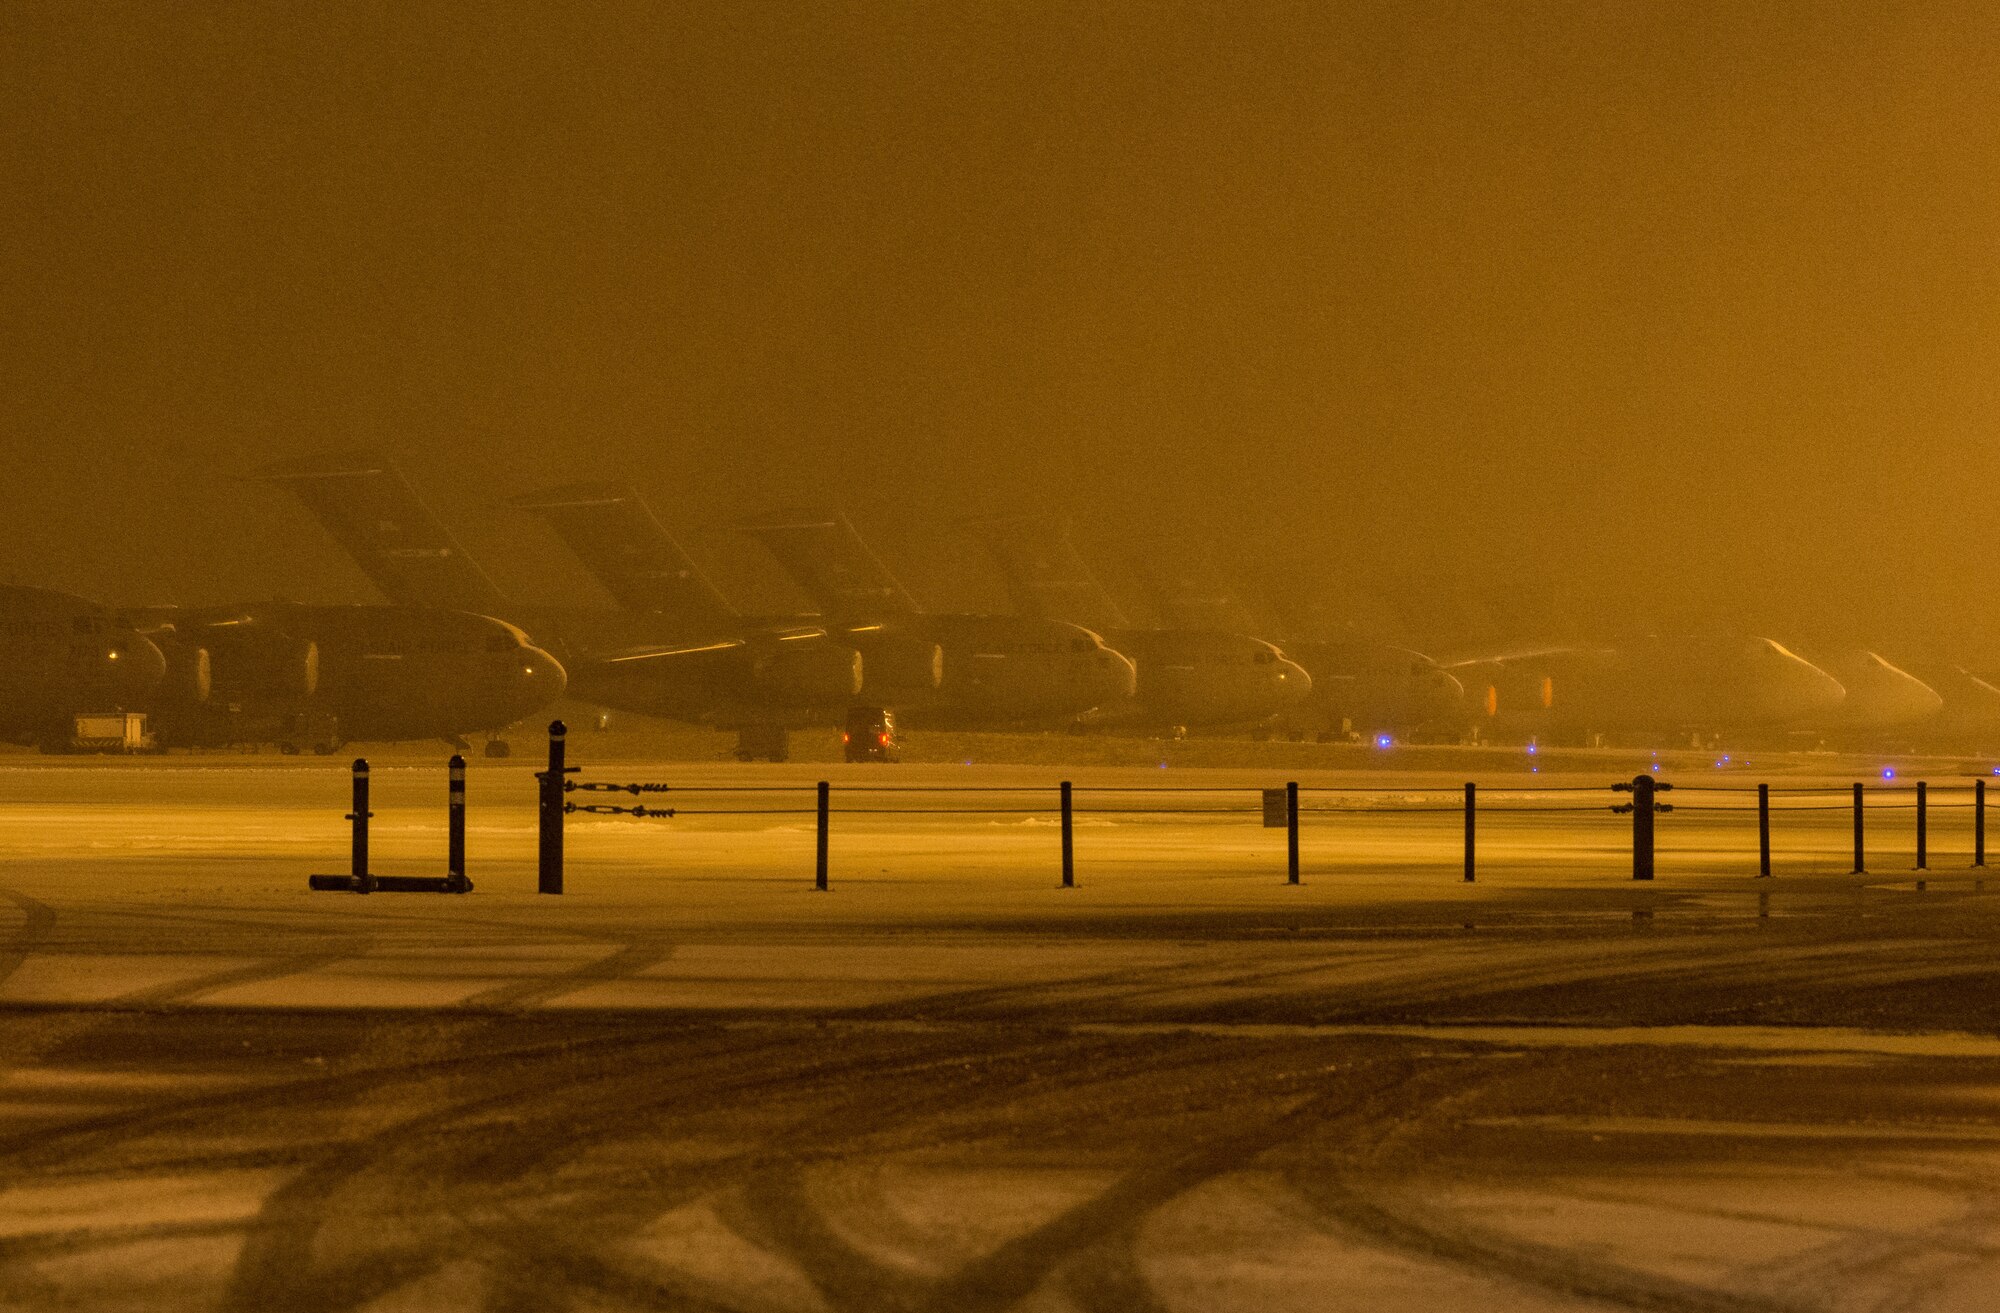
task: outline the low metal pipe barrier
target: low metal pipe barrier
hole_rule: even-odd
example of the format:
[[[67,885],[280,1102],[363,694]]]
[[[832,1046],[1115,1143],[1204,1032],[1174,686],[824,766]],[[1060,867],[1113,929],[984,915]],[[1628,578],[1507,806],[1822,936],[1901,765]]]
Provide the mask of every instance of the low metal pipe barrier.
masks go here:
[[[447,765],[447,843],[446,874],[440,877],[375,874],[371,866],[369,838],[371,775],[368,761],[357,758],[352,765],[351,809],[346,818],[350,821],[350,870],[346,875],[310,874],[309,889],[320,891],[343,891],[359,893],[396,892],[467,893],[473,889],[465,868],[465,763],[463,757],[455,754]]]
[[[1080,786],[1066,780],[1050,785],[843,783],[843,795],[861,795],[855,805],[835,807],[833,783],[701,785],[580,780],[567,758],[564,726],[552,724],[548,769],[538,773],[541,789],[538,889],[546,893],[563,892],[564,818],[577,814],[654,818],[814,816],[814,889],[824,891],[830,885],[830,834],[834,811],[853,816],[1048,816],[1052,810],[1059,827],[1060,888],[1077,887],[1076,816],[1082,810],[1101,816],[1201,818],[1263,814],[1266,825],[1284,827],[1286,884],[1302,884],[1302,841],[1309,813],[1336,827],[1342,815],[1409,815],[1459,813],[1463,827],[1462,879],[1477,882],[1479,810],[1502,816],[1604,813],[1603,786],[1487,785],[1469,782],[1454,790],[1373,784],[1305,786],[1296,781],[1264,790],[1244,784],[1123,784]],[[1682,810],[1756,814],[1757,877],[1774,875],[1773,820],[1778,813],[1852,810],[1854,874],[1866,875],[1864,785],[1776,787],[1765,782],[1753,785],[1697,784],[1682,787],[1718,800]],[[1649,772],[1609,786],[1630,799],[1611,803],[1611,811],[1631,814],[1631,879],[1642,882],[1657,878],[1660,819],[1677,809],[1657,796],[1677,787]],[[1922,780],[1910,791],[1884,789],[1882,806],[1894,809],[1915,798],[1917,870],[1929,866],[1929,810],[1940,805],[1973,809],[1973,866],[1984,866],[1984,779],[1978,779],[1969,802],[1938,804]],[[672,808],[645,800],[672,792],[683,795]],[[576,796],[626,795],[632,802],[586,801]],[[722,806],[702,805],[703,796],[725,802]],[[1307,806],[1308,795],[1326,805]]]

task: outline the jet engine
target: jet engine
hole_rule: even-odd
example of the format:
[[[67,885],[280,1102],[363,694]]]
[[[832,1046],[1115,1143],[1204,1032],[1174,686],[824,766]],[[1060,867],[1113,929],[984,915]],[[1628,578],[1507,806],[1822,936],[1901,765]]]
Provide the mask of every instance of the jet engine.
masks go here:
[[[863,656],[866,687],[872,692],[936,690],[942,682],[944,665],[943,649],[939,644],[906,635],[860,634],[853,637]]]
[[[209,700],[213,687],[211,657],[207,648],[179,641],[168,640],[161,643],[167,669],[158,690],[165,700],[178,705],[191,706],[204,704]]]
[[[215,693],[229,700],[310,698],[318,689],[320,668],[319,647],[314,641],[267,630],[246,627],[233,630],[214,628],[205,635],[209,642]]]
[[[843,701],[858,695],[863,683],[863,658],[855,649],[823,641],[807,640],[781,641],[759,653],[754,666],[754,678],[760,687],[785,699],[801,703]]]

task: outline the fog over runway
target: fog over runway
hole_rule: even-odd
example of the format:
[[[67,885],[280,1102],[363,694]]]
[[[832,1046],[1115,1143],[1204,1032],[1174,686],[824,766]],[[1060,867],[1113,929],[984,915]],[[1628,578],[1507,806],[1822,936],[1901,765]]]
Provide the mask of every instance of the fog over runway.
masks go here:
[[[811,816],[572,817],[568,894],[534,894],[531,765],[474,764],[469,897],[308,894],[308,872],[344,869],[345,763],[244,757],[0,766],[0,1307],[272,1309],[880,1309],[1979,1308],[1992,1288],[2000,1095],[1999,905],[1968,868],[1968,814],[1935,813],[1926,886],[1915,883],[1906,824],[1879,799],[1870,877],[1848,877],[1844,811],[1779,811],[1776,879],[1755,880],[1754,815],[1695,809],[1663,817],[1660,880],[1629,881],[1629,821],[1605,811],[1613,762],[1489,776],[1479,883],[1461,882],[1456,814],[1358,811],[1455,789],[1463,761],[1393,771],[1308,773],[1303,885],[1284,885],[1284,836],[1251,813],[1078,817],[1078,888],[1058,889],[1054,815],[834,815],[830,892],[813,892]],[[1047,766],[763,767],[616,761],[584,777],[769,785],[866,782],[1047,787]],[[442,869],[442,770],[386,760],[376,768],[376,869],[430,874]],[[1097,766],[1069,770],[1080,787],[1203,786],[1247,809],[1269,770]],[[1846,763],[1771,759],[1786,786],[1834,783]]]

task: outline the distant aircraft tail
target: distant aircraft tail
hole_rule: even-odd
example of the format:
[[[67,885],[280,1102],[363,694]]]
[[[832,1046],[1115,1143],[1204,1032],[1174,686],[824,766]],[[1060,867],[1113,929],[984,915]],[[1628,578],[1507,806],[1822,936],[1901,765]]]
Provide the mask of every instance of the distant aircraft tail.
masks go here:
[[[869,623],[918,612],[913,599],[863,541],[850,522],[842,514],[796,509],[762,521],[740,526],[743,531],[758,539],[833,623]]]
[[[731,628],[740,620],[737,612],[698,568],[643,500],[627,486],[608,483],[576,483],[514,498],[513,504],[541,515],[625,610],[657,613],[688,628],[713,631]]]
[[[1155,560],[1142,563],[1142,569],[1163,620],[1169,628],[1269,636],[1278,628],[1268,617],[1261,617],[1224,578],[1211,559],[1177,569],[1161,567]]]
[[[491,615],[504,613],[508,606],[502,593],[387,460],[375,452],[357,451],[277,463],[259,470],[256,477],[288,487],[366,573],[381,593],[393,603]]]
[[[1126,616],[1082,560],[1071,541],[1066,523],[1050,517],[999,517],[971,522],[970,527],[994,558],[1005,577],[1014,607],[1024,615],[1074,624],[1100,632],[1127,627]]]

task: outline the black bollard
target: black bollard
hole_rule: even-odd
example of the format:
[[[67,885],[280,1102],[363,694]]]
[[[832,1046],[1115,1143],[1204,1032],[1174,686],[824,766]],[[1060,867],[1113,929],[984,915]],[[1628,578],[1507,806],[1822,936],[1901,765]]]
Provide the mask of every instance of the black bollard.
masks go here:
[[[323,891],[352,891],[362,893],[373,892],[378,885],[370,870],[368,823],[372,813],[369,806],[369,766],[365,759],[355,759],[352,768],[351,811],[344,817],[351,822],[350,870],[347,875],[315,874],[309,876],[309,889]]]
[[[1464,786],[1464,882],[1469,883],[1475,882],[1475,840],[1476,784],[1468,781]]]
[[[1919,780],[1916,784],[1916,851],[1915,870],[1927,870],[1927,783]]]
[[[1288,882],[1291,886],[1300,884],[1299,809],[1299,784],[1294,781],[1286,784],[1287,820]]]
[[[564,861],[565,781],[570,769],[566,767],[566,726],[560,719],[550,723],[547,770],[540,774],[538,878],[538,893],[560,896],[564,891]]]
[[[1760,783],[1758,787],[1758,796],[1760,863],[1759,878],[1769,878],[1772,873],[1770,829],[1770,808],[1769,785]]]
[[[1060,826],[1061,868],[1061,888],[1074,888],[1073,805],[1073,790],[1071,781],[1062,781],[1059,786],[1061,822]]]
[[[1857,782],[1852,785],[1853,874],[1865,874],[1864,813],[1863,808],[1864,784]]]
[[[448,762],[448,805],[447,890],[454,892],[467,892],[471,887],[466,872],[465,838],[466,816],[466,763],[462,755],[454,754]]]
[[[817,827],[816,890],[825,892],[828,888],[828,854],[830,799],[830,784],[826,781],[820,781],[817,786]]]
[[[1975,852],[1972,866],[1982,868],[1985,864],[1985,824],[1986,780],[1980,779],[1975,781],[1975,799],[1974,803],[1975,815]]]
[[[369,848],[370,790],[370,769],[366,760],[357,758],[352,765],[352,805],[348,818],[351,822],[351,873],[355,892],[372,893],[374,881],[371,873]]]
[[[1634,797],[1633,810],[1634,821],[1633,842],[1633,877],[1635,881],[1654,879],[1654,825],[1653,802],[1656,782],[1650,774],[1635,777],[1633,788]]]

